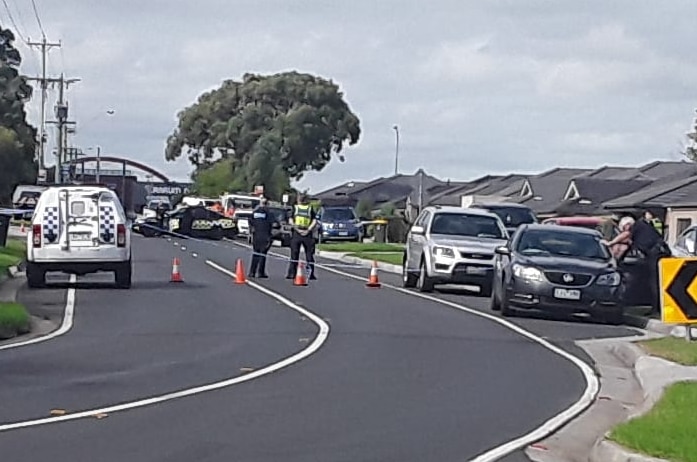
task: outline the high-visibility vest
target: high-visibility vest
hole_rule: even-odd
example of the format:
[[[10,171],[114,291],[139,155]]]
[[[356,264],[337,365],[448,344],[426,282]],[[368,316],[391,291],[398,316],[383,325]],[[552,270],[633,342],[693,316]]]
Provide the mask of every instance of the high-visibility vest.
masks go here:
[[[661,220],[657,218],[653,218],[650,222],[656,230],[662,237],[663,235],[663,224]]]
[[[311,223],[311,214],[312,210],[311,206],[307,205],[296,205],[294,211],[293,222],[296,227],[303,229],[309,227]]]

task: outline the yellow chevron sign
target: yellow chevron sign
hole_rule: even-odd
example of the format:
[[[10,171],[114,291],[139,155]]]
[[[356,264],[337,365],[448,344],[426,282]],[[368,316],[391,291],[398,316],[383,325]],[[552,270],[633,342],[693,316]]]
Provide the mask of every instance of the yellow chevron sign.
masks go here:
[[[659,260],[659,277],[661,293],[661,318],[664,323],[673,324],[697,324],[697,257],[672,257]]]

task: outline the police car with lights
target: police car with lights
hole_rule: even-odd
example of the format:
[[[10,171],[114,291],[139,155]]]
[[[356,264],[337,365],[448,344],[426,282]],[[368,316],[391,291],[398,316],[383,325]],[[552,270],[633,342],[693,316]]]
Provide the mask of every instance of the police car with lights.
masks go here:
[[[47,188],[39,197],[31,222],[31,226],[27,236],[27,278],[30,289],[45,286],[45,273],[53,271],[79,275],[100,272],[114,272],[117,288],[130,288],[132,275],[131,246],[131,236],[126,214],[116,193],[110,189],[102,186],[70,185],[62,185]]]

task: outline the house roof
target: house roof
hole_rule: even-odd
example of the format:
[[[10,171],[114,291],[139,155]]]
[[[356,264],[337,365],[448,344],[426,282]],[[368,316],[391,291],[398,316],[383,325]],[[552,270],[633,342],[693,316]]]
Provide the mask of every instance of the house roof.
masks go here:
[[[530,207],[537,214],[546,214],[553,213],[562,200],[571,179],[583,173],[589,172],[591,169],[561,168],[557,168],[545,172],[539,175],[529,177],[526,182],[525,188],[530,190],[531,194],[513,199],[519,203],[523,203]]]
[[[337,196],[342,196],[347,195],[353,191],[359,189],[369,183],[367,182],[353,181],[349,181],[342,184],[328,189],[313,195],[319,199],[328,198],[333,198]]]
[[[685,196],[694,183],[697,183],[697,174],[686,178],[675,179],[668,181],[657,181],[647,187],[643,188],[631,193],[605,202],[604,207],[610,209],[635,208],[649,206],[688,206],[690,201],[697,202]],[[680,203],[681,205],[669,203],[670,199]]]
[[[430,203],[441,205],[446,205],[459,206],[461,203],[461,197],[467,195],[490,196],[488,195],[505,196],[518,194],[525,182],[526,176],[521,174],[510,174],[503,176],[489,176],[480,178],[465,185],[449,189],[442,192],[431,197]]]
[[[626,180],[606,179],[585,176],[572,179],[569,184],[566,194],[573,192],[575,196],[561,202],[555,210],[556,213],[562,215],[593,215],[605,212],[603,205],[604,202],[636,191],[651,184],[651,181],[647,179],[630,179]]]
[[[375,204],[380,204],[390,202],[402,205],[409,196],[413,203],[418,203],[420,176],[423,175],[422,191],[425,205],[428,202],[429,192],[434,186],[446,184],[445,182],[427,174],[420,168],[414,175],[408,175],[400,174],[385,178],[380,178],[376,180],[365,184],[351,191],[349,195],[357,200],[369,200]]]
[[[581,177],[599,179],[615,180],[632,179],[641,176],[641,171],[635,167],[611,166],[604,166],[589,172],[585,173],[579,176]]]

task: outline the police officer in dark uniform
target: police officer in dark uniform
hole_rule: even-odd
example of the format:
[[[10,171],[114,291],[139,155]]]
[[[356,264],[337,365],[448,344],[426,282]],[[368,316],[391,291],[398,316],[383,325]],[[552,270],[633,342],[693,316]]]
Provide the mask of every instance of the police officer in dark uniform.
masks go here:
[[[286,277],[286,279],[294,279],[297,269],[301,245],[303,248],[310,272],[309,280],[316,280],[314,265],[314,260],[315,244],[314,231],[317,225],[316,213],[313,209],[307,202],[305,195],[300,194],[297,200],[297,204],[294,208],[291,220],[292,230],[292,235],[290,243],[291,259]]]
[[[260,203],[253,211],[250,223],[250,228],[253,251],[249,275],[251,277],[268,278],[266,271],[266,256],[272,244],[272,229],[274,222],[274,218],[267,206],[267,202],[266,198],[261,198]]]

